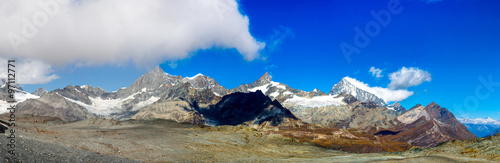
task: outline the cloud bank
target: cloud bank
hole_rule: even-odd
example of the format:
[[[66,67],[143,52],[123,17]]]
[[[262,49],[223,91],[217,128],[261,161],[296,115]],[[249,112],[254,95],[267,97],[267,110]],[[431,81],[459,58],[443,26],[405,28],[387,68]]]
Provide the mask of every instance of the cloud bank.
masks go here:
[[[264,48],[265,43],[257,41],[249,32],[249,18],[238,11],[238,3],[234,0],[181,0],[175,1],[151,0],[44,0],[35,2],[31,0],[1,0],[0,6],[0,56],[8,58],[29,58],[57,66],[71,64],[84,65],[88,66],[102,64],[120,64],[132,61],[138,65],[154,65],[167,61],[179,60],[187,57],[195,51],[214,47],[221,48],[235,48],[247,60],[252,60],[259,57],[259,51]]]
[[[409,68],[403,67],[395,72],[389,74],[389,78],[391,82],[388,84],[388,88],[378,87],[372,87],[367,84],[350,77],[346,77],[350,83],[355,85],[357,87],[373,94],[383,99],[387,103],[401,101],[413,95],[415,92],[406,90],[410,87],[419,85],[426,81],[431,81],[431,74],[416,67],[411,67]],[[369,71],[371,75],[377,78],[383,77],[382,72],[384,71],[378,68],[371,67]]]
[[[431,74],[428,72],[415,67],[405,68],[407,67],[402,67],[399,71],[389,74],[389,77],[391,81],[389,85],[388,86],[393,89],[405,89],[409,87],[420,85],[422,83],[426,81],[430,82],[431,80]]]
[[[44,84],[60,77],[54,74],[53,73],[53,69],[51,65],[44,63],[40,61],[32,60],[16,60],[16,62],[12,63],[16,66],[13,68],[15,71],[16,83],[21,84]],[[0,58],[0,78],[6,78],[8,75],[7,63],[7,59]]]
[[[380,98],[381,98],[387,103],[392,102],[401,101],[405,99],[414,94],[414,92],[406,90],[394,90],[389,88],[375,87],[371,87],[367,84],[350,77],[344,77],[352,84],[359,88],[375,95]]]

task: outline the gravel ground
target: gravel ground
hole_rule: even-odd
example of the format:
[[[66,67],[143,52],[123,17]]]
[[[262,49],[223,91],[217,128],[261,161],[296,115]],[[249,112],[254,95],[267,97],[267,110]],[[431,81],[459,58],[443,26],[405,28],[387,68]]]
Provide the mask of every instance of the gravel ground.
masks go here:
[[[174,121],[160,120],[137,121],[133,120],[119,122],[114,120],[92,119],[65,124],[46,117],[19,116],[16,126],[16,155],[19,160],[13,160],[8,153],[7,135],[0,135],[0,151],[2,155],[0,162],[58,162],[193,162],[494,162],[498,162],[499,155],[498,151],[499,137],[473,140],[448,142],[436,148],[422,149],[415,149],[404,152],[392,153],[354,154],[319,147],[275,134],[267,135],[253,128],[242,126],[203,127],[187,124],[180,124]]]
[[[6,135],[0,135],[0,152],[2,153],[2,157],[0,162],[29,162],[27,163],[36,162],[44,163],[55,162],[97,162],[95,163],[107,162],[111,163],[118,162],[122,163],[133,162],[139,162],[137,161],[113,156],[105,155],[94,152],[78,149],[66,147],[58,145],[52,144],[20,138],[16,138],[17,143],[16,144],[15,152],[16,156],[14,157],[10,154],[8,152],[11,148],[6,145],[9,140]]]

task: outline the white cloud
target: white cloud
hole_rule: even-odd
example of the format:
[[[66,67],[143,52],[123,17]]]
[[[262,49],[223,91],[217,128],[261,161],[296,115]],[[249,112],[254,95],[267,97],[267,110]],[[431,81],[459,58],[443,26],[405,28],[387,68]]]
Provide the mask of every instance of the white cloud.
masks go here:
[[[390,79],[391,81],[389,85],[388,86],[393,89],[405,89],[412,86],[416,86],[426,81],[430,82],[431,80],[431,74],[428,72],[415,67],[405,68],[407,67],[402,67],[399,71],[389,74]]]
[[[371,67],[369,71],[371,74],[373,76],[377,78],[379,78],[383,77],[382,72],[384,71],[378,68],[372,67]]]
[[[15,71],[16,83],[21,84],[44,84],[51,81],[59,78],[60,77],[52,73],[53,71],[52,66],[47,64],[40,61],[30,60],[27,59],[23,60],[17,60],[11,63],[16,67],[11,68]],[[0,78],[7,78],[8,74],[7,64],[8,64],[6,59],[0,58]]]
[[[361,89],[371,93],[381,98],[387,103],[399,101],[401,101],[409,97],[414,94],[414,92],[406,90],[394,90],[389,88],[375,87],[370,87],[369,85],[355,79],[354,78],[346,77],[350,83]]]
[[[173,61],[185,58],[197,50],[215,47],[220,48],[234,48],[247,60],[259,59],[259,52],[266,44],[258,41],[249,33],[249,18],[239,12],[236,0],[130,0],[57,0],[47,0],[35,1],[54,5],[45,8],[31,0],[1,0],[0,5],[0,53],[3,57],[30,58],[42,61],[49,64],[58,66],[76,63],[76,65],[117,64],[123,64],[131,60],[139,65],[156,65],[165,61]],[[18,53],[13,49],[11,39],[17,40],[19,44]]]

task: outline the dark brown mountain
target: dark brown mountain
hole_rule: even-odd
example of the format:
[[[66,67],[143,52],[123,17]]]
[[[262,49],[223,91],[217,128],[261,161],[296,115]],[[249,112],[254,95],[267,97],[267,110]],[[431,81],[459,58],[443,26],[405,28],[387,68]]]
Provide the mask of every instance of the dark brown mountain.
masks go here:
[[[407,143],[415,146],[426,147],[434,146],[442,142],[452,140],[460,140],[476,138],[476,136],[469,131],[463,124],[459,122],[451,112],[435,103],[433,102],[425,107],[418,105],[401,115],[397,117],[397,121],[402,122],[395,127],[389,130],[380,131],[376,134],[388,139]]]
[[[225,96],[216,104],[207,109],[200,109],[199,112],[214,125],[234,125],[245,124],[252,125],[254,124],[259,125],[265,122],[269,122],[272,126],[276,126],[288,120],[297,120],[297,118],[287,109],[281,106],[281,105],[277,100],[272,101],[269,97],[264,95],[259,89],[255,92],[245,93],[237,92]]]

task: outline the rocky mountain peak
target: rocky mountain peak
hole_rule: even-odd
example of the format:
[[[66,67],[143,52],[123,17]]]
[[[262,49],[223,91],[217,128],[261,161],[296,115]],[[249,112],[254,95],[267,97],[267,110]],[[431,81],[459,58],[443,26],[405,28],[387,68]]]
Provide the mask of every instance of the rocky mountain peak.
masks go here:
[[[258,80],[253,83],[258,84],[260,85],[261,84],[267,84],[271,83],[272,79],[272,76],[268,74],[270,73],[268,72],[265,73],[265,74],[261,76]]]
[[[32,93],[32,94],[37,96],[41,96],[46,93],[47,93],[47,89],[46,91],[44,88],[40,88],[38,89],[33,92]]]
[[[158,66],[156,66],[151,70],[147,73],[149,73],[153,74],[166,73],[164,71],[161,67],[157,65]]]
[[[181,80],[181,83],[190,83],[191,86],[196,89],[209,89],[221,96],[226,94],[227,92],[227,90],[223,87],[214,79],[200,73],[192,77],[187,77]]]
[[[144,88],[151,89],[156,89],[165,84],[166,83],[174,84],[181,80],[183,78],[180,76],[173,76],[166,73],[158,66],[157,66],[139,78],[133,83],[131,87],[129,87],[127,91],[130,91],[125,95],[129,95],[141,90]]]
[[[387,107],[390,109],[398,111],[404,111],[402,112],[406,111],[406,107],[405,109],[399,102],[395,102],[395,103]]]
[[[441,142],[456,139],[460,139],[458,140],[475,138],[475,135],[470,132],[463,124],[459,122],[451,112],[434,102],[433,102],[425,107],[418,105],[401,115],[397,117],[398,121],[402,122],[403,126],[400,126],[401,134],[396,135],[400,141],[408,141],[409,144],[424,147],[428,147],[433,146]],[[415,135],[408,137],[403,135]]]
[[[424,106],[420,104],[416,104],[416,105],[409,109],[412,110],[415,108],[423,107]]]
[[[8,82],[6,78],[1,78],[3,79],[0,79],[1,88],[6,88],[7,90],[7,86]],[[10,84],[11,88],[13,87],[19,91],[23,91],[22,87],[17,83],[12,83]]]
[[[399,102],[396,102],[390,106],[398,107],[402,107],[400,103]]]
[[[355,97],[359,100],[365,102],[373,101],[374,102],[379,106],[385,107],[386,105],[385,101],[379,97],[365,90],[367,86],[360,82],[355,79],[348,77],[344,77],[339,83],[334,85],[328,94],[333,95],[337,95],[345,92],[346,93],[350,94]]]

